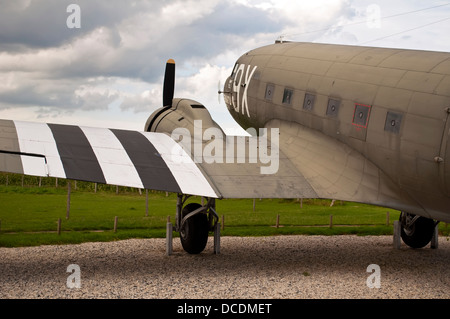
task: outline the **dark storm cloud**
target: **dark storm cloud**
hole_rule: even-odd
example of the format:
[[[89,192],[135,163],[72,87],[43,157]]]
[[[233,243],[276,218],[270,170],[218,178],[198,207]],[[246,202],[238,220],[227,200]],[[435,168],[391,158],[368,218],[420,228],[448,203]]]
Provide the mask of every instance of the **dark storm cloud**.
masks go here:
[[[150,82],[155,81],[160,76],[159,67],[170,56],[176,58],[180,65],[187,60],[198,57],[208,58],[221,53],[236,40],[260,32],[275,32],[281,30],[283,25],[271,19],[267,12],[258,9],[227,3],[221,3],[215,7],[211,13],[188,23],[183,23],[183,18],[176,14],[170,16],[161,12],[162,7],[169,5],[171,1],[89,1],[59,0],[9,1],[0,1],[0,52],[30,52],[41,49],[57,48],[63,45],[73,45],[78,40],[88,36],[102,26],[104,34],[100,43],[92,43],[90,50],[80,50],[77,46],[73,46],[71,62],[51,71],[53,77],[70,77],[74,78],[100,76],[135,77]],[[137,48],[123,45],[121,35],[122,28],[128,23],[133,23],[140,15],[149,13],[148,21],[143,20],[139,28],[149,28],[141,36],[146,45]],[[67,5],[75,2],[81,9],[81,29],[69,29],[65,22],[70,14],[66,12]],[[158,34],[160,26],[153,23],[156,17],[179,22],[164,35]],[[100,50],[93,50],[98,45]]]
[[[128,1],[96,1],[80,0],[76,1],[72,0],[19,0],[15,1],[7,0],[0,0],[0,51],[18,51],[28,49],[39,49],[59,46],[87,33],[100,26],[112,27],[123,18],[139,10],[143,9],[142,3],[132,6]],[[71,12],[67,12],[67,7],[74,2],[81,7],[82,27],[78,29],[72,29],[68,28],[66,22]]]

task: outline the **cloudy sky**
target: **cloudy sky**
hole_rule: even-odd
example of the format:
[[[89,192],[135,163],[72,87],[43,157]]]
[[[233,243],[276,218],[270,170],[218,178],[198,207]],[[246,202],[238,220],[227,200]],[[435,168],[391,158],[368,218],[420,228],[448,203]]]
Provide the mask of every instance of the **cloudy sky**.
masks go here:
[[[178,0],[154,1],[83,0],[0,0],[0,118],[142,130],[147,117],[162,104],[162,83],[166,59],[173,58],[177,62],[175,96],[195,99],[207,107],[215,120],[226,129],[234,125],[223,102],[219,103],[217,93],[219,80],[223,84],[238,57],[250,49],[272,43],[281,36],[287,40],[443,51],[450,51],[450,1],[398,0],[318,0],[302,1],[274,0],[259,1],[249,0],[202,0],[198,1]],[[78,4],[80,20],[76,19],[71,4]]]

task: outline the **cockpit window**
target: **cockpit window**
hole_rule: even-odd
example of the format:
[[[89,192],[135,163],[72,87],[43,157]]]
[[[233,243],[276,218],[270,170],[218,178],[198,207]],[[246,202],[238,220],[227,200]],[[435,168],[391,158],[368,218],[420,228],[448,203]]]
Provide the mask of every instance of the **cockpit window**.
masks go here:
[[[234,65],[232,72],[230,76],[231,78],[235,78],[234,77],[237,71],[238,67],[238,63],[235,63],[235,67]]]

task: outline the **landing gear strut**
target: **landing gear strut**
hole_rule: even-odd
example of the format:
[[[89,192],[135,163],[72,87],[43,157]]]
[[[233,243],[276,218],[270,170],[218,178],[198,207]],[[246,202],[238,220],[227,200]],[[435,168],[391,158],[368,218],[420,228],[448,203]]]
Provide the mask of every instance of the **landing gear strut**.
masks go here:
[[[413,248],[421,248],[425,246],[430,242],[432,238],[437,224],[434,220],[427,218],[404,212],[401,212],[400,216],[401,230],[401,238],[403,239],[404,243]]]
[[[180,238],[183,249],[190,254],[199,254],[205,249],[210,231],[216,231],[219,219],[217,214],[215,211],[215,198],[209,198],[204,206],[198,203],[190,203],[184,206],[185,203],[190,196],[178,194],[176,221],[176,229],[174,229],[180,233]],[[215,252],[218,253],[215,242]]]

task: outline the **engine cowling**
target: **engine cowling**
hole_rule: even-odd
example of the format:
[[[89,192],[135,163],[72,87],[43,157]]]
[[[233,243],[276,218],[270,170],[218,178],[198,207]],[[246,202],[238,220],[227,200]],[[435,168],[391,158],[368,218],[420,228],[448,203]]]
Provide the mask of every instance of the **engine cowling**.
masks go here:
[[[224,134],[220,127],[212,118],[209,112],[204,105],[196,101],[188,99],[181,99],[177,98],[173,99],[172,106],[164,107],[157,110],[149,117],[145,125],[145,131],[150,132],[158,132],[171,134],[176,128],[185,128],[189,130],[192,136],[194,136],[194,121],[201,121],[202,131],[211,127],[215,127],[221,130],[222,134]]]

